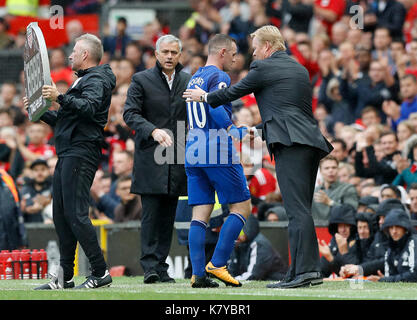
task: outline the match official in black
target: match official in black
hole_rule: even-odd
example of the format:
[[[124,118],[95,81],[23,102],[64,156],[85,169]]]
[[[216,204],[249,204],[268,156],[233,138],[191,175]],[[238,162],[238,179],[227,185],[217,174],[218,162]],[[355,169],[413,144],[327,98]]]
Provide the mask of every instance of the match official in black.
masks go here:
[[[132,82],[128,90],[124,110],[124,120],[129,127],[135,131],[135,147],[132,188],[130,192],[141,195],[142,205],[141,232],[141,253],[140,262],[144,272],[144,283],[165,282],[175,282],[167,273],[168,265],[165,261],[168,255],[171,244],[178,197],[187,194],[187,182],[184,165],[185,148],[186,105],[182,95],[191,76],[180,70],[184,67],[179,63],[182,47],[179,39],[171,35],[164,35],[157,40],[155,53],[157,60],[155,67],[135,74],[132,78]]]
[[[312,89],[307,70],[292,58],[287,55],[284,41],[278,29],[273,26],[265,26],[258,29],[251,35],[253,39],[252,45],[254,49],[253,56],[256,60],[251,64],[249,72],[246,77],[236,84],[228,88],[209,93],[204,92],[201,88],[187,90],[183,95],[187,100],[206,101],[213,107],[232,101],[253,92],[255,96],[261,114],[263,135],[266,141],[270,153],[275,157],[277,178],[282,194],[284,206],[289,219],[288,227],[291,264],[289,271],[283,281],[268,285],[271,288],[290,288],[321,284],[322,280],[317,239],[311,212],[315,183],[320,159],[326,155],[332,150],[332,146],[321,133],[312,112]]]
[[[112,281],[93,226],[89,217],[89,204],[90,190],[101,156],[101,151],[104,141],[104,128],[107,122],[112,92],[117,80],[108,64],[99,65],[103,54],[103,49],[100,39],[90,34],[84,34],[77,39],[69,59],[78,78],[65,94],[60,94],[54,85],[50,86],[45,85],[42,90],[43,97],[52,101],[57,101],[61,107],[56,111],[48,111],[40,118],[54,129],[55,145],[58,157],[53,179],[53,220],[59,241],[60,257],[60,271],[57,276],[52,278],[51,282],[35,289],[48,289],[73,288],[75,285],[73,280],[74,262],[77,241],[79,242],[91,265],[92,273],[77,289],[109,286]]]

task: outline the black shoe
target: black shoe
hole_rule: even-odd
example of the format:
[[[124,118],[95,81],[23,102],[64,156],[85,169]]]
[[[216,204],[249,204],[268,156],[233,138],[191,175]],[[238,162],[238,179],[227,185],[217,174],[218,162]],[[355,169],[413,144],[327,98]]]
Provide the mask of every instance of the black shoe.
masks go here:
[[[176,282],[175,279],[170,277],[166,271],[162,271],[164,272],[160,272],[158,273],[159,279],[159,281],[165,283],[174,283]]]
[[[144,283],[147,284],[155,283],[161,280],[157,272],[153,270],[150,271],[146,272],[144,276]]]
[[[194,275],[192,275],[191,280],[191,287],[194,288],[212,288],[219,287],[219,284],[211,279],[205,275],[206,276],[201,277]]]
[[[309,273],[304,273],[297,276],[292,280],[288,281],[280,281],[276,283],[270,284],[267,285],[267,288],[276,288],[285,289],[292,288],[307,287],[317,285],[319,285],[323,283],[323,279],[320,272],[307,272]]]
[[[100,277],[95,277],[97,276],[90,275],[85,282],[80,285],[75,287],[74,289],[93,289],[108,286],[112,283],[112,278],[108,271],[109,270],[106,270],[104,276]]]
[[[35,288],[34,290],[48,290],[65,289],[69,289],[74,288],[75,284],[73,280],[73,279],[66,281],[61,280],[56,276],[52,276],[50,282]]]

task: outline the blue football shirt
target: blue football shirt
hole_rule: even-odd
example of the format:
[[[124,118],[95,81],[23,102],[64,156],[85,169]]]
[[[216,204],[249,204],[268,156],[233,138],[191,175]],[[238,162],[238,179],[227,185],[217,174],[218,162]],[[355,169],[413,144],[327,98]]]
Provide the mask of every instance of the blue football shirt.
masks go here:
[[[233,144],[232,138],[228,134],[226,130],[232,123],[232,110],[231,103],[225,104],[214,109],[208,104],[204,102],[187,102],[187,115],[189,130],[187,137],[185,156],[185,166],[190,167],[194,166],[205,167],[228,166],[240,163],[238,154]],[[210,92],[230,86],[230,78],[226,73],[214,66],[211,65],[199,68],[189,81],[187,88],[194,88],[197,86],[207,92]]]

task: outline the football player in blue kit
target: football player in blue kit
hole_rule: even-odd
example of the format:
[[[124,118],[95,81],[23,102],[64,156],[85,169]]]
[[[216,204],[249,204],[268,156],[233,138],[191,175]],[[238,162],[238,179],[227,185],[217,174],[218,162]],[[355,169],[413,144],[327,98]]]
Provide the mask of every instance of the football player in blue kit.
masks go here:
[[[218,283],[208,277],[213,276],[228,285],[238,287],[242,284],[230,275],[226,265],[238,237],[251,211],[250,194],[239,156],[233,144],[233,138],[240,140],[251,131],[246,127],[238,127],[231,121],[232,111],[230,103],[214,109],[204,102],[187,102],[187,110],[189,130],[186,146],[185,166],[188,182],[188,199],[189,205],[193,206],[193,212],[189,235],[190,256],[193,273],[190,285],[195,288],[217,287]],[[208,92],[230,86],[230,78],[224,71],[230,70],[234,62],[237,51],[237,46],[235,40],[229,36],[217,33],[208,43],[208,56],[206,65],[200,68],[193,76],[188,85],[188,89],[197,86]],[[206,231],[215,200],[216,191],[220,204],[229,204],[230,213],[221,229],[216,247],[210,262],[205,266],[205,237]]]

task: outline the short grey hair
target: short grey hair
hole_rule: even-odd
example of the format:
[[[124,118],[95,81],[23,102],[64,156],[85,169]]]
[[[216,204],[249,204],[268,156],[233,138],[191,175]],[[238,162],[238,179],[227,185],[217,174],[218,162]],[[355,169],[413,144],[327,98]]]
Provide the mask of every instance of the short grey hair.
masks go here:
[[[160,45],[163,43],[168,43],[177,42],[179,46],[179,50],[181,53],[182,49],[182,44],[180,40],[176,37],[173,35],[169,34],[167,35],[162,36],[157,40],[156,45],[156,50],[158,53],[160,49]]]
[[[75,42],[82,41],[86,44],[85,49],[89,52],[91,57],[95,62],[100,63],[101,60],[103,55],[103,47],[100,39],[96,36],[92,34],[88,33],[86,33],[75,39]]]

